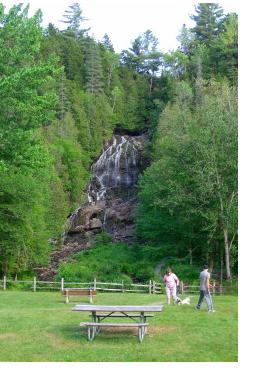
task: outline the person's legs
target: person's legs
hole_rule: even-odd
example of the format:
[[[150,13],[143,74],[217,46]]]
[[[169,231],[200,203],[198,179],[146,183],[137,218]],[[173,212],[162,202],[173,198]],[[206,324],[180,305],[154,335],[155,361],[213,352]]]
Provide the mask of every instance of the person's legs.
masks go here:
[[[200,290],[198,304],[196,306],[197,309],[200,309],[202,305],[203,301],[205,297],[205,291],[201,290]]]
[[[170,290],[166,285],[166,293],[167,299],[167,303],[170,304],[170,299],[171,295]]]
[[[205,297],[208,307],[208,311],[213,311],[213,305],[212,298],[209,292],[210,291],[206,291],[205,293]]]
[[[176,286],[172,287],[174,288],[170,288],[170,291],[173,299],[174,305],[176,303],[177,299],[176,290]]]

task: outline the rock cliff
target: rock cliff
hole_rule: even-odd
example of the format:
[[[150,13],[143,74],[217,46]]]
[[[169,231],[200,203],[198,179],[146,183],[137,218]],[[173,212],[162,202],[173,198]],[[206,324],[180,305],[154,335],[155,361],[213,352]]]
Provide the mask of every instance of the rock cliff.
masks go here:
[[[145,148],[149,138],[146,134],[138,135],[125,135],[115,134],[112,139],[106,143],[101,154],[91,167],[92,175],[92,179],[86,189],[86,202],[70,215],[68,221],[66,231],[63,238],[63,244],[60,250],[53,252],[49,268],[38,272],[42,279],[46,280],[54,276],[60,261],[66,261],[70,254],[86,249],[90,248],[96,234],[104,230],[111,235],[114,242],[125,242],[129,244],[134,243],[136,239],[135,232],[135,217],[137,205],[137,187],[139,175],[147,165],[147,161],[145,155]]]

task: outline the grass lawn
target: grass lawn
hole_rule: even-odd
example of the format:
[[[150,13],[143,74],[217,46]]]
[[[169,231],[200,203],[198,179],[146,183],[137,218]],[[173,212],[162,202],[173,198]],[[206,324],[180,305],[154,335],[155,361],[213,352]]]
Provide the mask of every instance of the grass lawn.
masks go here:
[[[237,362],[237,296],[217,296],[213,299],[216,313],[207,313],[206,303],[201,311],[197,311],[193,308],[197,301],[197,297],[192,297],[190,306],[182,306],[166,305],[164,295],[135,294],[127,293],[99,293],[95,299],[95,304],[114,305],[133,305],[165,304],[163,311],[149,319],[150,326],[143,342],[139,344],[137,336],[137,329],[105,329],[91,342],[87,340],[85,329],[79,327],[80,322],[89,319],[86,313],[70,311],[75,303],[65,304],[60,293],[9,291],[0,291],[0,362],[185,362]],[[79,299],[78,303],[83,303],[83,299]]]

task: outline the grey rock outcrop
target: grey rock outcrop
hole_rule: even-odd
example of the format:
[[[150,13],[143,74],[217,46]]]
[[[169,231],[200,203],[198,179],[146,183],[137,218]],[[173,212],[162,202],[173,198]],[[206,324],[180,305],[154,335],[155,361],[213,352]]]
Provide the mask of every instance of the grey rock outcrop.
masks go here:
[[[134,222],[137,204],[137,184],[139,175],[146,165],[145,157],[143,155],[148,136],[144,134],[139,136],[118,135],[114,135],[111,141],[106,143],[102,153],[95,163],[91,167],[93,175],[91,181],[86,190],[88,202],[71,215],[68,234],[81,234],[90,230],[105,231],[109,233],[115,242],[120,241],[131,243],[135,242],[135,229]]]
[[[60,249],[52,253],[49,267],[39,271],[39,276],[44,280],[50,279],[54,276],[61,261],[66,261],[68,256],[81,250],[90,249],[95,239],[96,234],[104,230],[111,235],[114,242],[125,242],[129,244],[134,243],[136,239],[135,230],[135,219],[137,204],[137,190],[138,176],[148,164],[144,152],[149,137],[145,134],[133,136],[127,135],[114,135],[112,139],[105,144],[103,151],[91,168],[93,176],[89,184],[86,189],[86,202],[70,215],[67,222],[67,227],[63,239],[63,243]]]

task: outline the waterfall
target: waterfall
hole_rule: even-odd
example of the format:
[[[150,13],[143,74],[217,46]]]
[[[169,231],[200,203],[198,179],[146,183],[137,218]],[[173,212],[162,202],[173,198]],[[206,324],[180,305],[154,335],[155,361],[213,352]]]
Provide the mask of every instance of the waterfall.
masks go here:
[[[135,224],[134,222],[137,203],[137,186],[139,174],[145,165],[143,157],[143,150],[148,140],[148,136],[145,134],[135,136],[115,134],[110,142],[105,145],[101,154],[91,167],[92,176],[91,181],[86,189],[86,201],[75,211],[71,215],[68,220],[68,227],[64,237],[64,244],[74,245],[73,244],[83,245],[96,234],[103,230],[110,234],[114,241],[123,241],[129,243],[134,241],[135,237]]]
[[[96,202],[105,199],[108,190],[116,188],[126,188],[134,186],[137,182],[138,176],[139,148],[139,144],[132,136],[126,136],[114,135],[110,146],[104,149],[98,160],[92,165],[91,170],[94,178],[88,188],[88,199]]]
[[[65,230],[62,236],[62,244],[53,256],[47,274],[43,273],[40,275],[54,275],[58,262],[73,253],[79,252],[83,250],[89,249],[95,244],[95,236],[103,231],[111,235],[113,242],[124,242],[128,244],[132,244],[136,241],[135,222],[136,209],[138,201],[137,194],[137,187],[138,175],[147,166],[143,151],[148,141],[148,136],[146,133],[138,135],[123,135],[115,134],[110,142],[106,144],[101,154],[91,167],[92,175],[91,181],[86,190],[86,201],[68,216]]]

